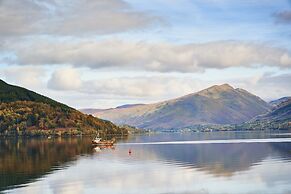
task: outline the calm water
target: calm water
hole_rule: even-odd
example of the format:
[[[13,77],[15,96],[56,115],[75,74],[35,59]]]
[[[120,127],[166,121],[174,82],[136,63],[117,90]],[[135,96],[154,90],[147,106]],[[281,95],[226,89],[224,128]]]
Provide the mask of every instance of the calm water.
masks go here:
[[[291,134],[281,135],[262,133],[240,132],[215,132],[211,133],[176,134],[162,134],[147,136],[135,136],[121,141],[113,148],[102,149],[92,147],[88,138],[71,139],[13,140],[0,140],[0,192],[9,193],[104,193],[112,194],[117,193],[133,194],[138,193],[158,193],[162,194],[171,193],[185,194],[194,193],[277,193],[291,193],[291,141],[282,143],[265,140],[271,138],[281,138],[276,140],[290,140]]]

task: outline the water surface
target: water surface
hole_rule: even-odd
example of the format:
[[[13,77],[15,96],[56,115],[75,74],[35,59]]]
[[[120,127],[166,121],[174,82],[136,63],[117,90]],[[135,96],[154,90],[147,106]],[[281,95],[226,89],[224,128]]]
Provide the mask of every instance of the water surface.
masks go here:
[[[110,194],[115,193],[176,193],[180,194],[199,193],[291,193],[291,134],[285,134],[249,132],[211,132],[213,133],[171,134],[162,134],[138,136],[133,136],[121,141],[115,146],[107,149],[92,147],[88,138],[59,139],[9,140],[0,140],[0,190],[9,193],[106,193]],[[280,143],[280,139],[288,141]],[[276,138],[276,143],[273,138]]]

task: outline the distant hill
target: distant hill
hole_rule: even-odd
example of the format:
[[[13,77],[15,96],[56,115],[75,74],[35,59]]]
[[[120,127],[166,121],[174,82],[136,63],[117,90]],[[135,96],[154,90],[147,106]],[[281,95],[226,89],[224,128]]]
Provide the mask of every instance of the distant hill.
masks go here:
[[[97,113],[98,112],[106,110],[109,110],[107,109],[99,109],[89,108],[85,108],[83,109],[79,109],[79,111],[85,114],[93,115]]]
[[[115,108],[105,109],[100,109],[88,108],[86,109],[79,109],[82,113],[89,114],[93,115],[99,112],[101,112],[113,109]],[[126,105],[117,106],[115,109],[127,108],[141,105],[145,105],[143,104],[124,104]]]
[[[142,105],[146,105],[144,104],[124,104],[126,105],[117,106],[116,109],[124,108],[128,108]]]
[[[72,135],[91,134],[95,134],[98,132],[103,135],[110,134],[127,134],[127,130],[123,128],[118,127],[111,122],[102,120],[82,113],[66,105],[34,92],[21,87],[10,85],[0,79],[0,135],[25,135],[29,136],[46,135]]]
[[[279,100],[282,102],[276,106],[271,110],[265,114],[260,115],[254,118],[248,122],[239,127],[244,129],[259,130],[272,129],[277,130],[275,129],[286,130],[290,130],[291,128],[291,98],[286,99],[284,100]]]
[[[284,100],[280,100],[282,101],[269,112],[267,114],[258,116],[257,119],[262,120],[270,120],[270,119],[274,120],[281,121],[289,119],[291,122],[291,98],[285,98]]]
[[[216,85],[201,91],[175,99],[153,104],[139,105],[131,107],[110,109],[98,112],[94,114],[95,116],[112,121],[117,124],[126,124],[140,128],[153,129],[167,129],[180,128],[202,124],[235,124],[242,123],[251,119],[256,116],[266,112],[270,110],[271,106],[260,98],[242,89],[235,89],[226,83],[222,85]]]
[[[287,101],[291,99],[291,97],[282,97],[282,98],[275,100],[269,102],[269,104],[275,107],[282,103],[283,102]]]

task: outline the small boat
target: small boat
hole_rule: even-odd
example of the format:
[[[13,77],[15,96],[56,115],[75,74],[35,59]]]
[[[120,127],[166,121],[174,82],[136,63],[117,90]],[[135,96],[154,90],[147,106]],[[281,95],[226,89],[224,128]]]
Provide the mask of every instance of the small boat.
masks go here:
[[[97,137],[91,141],[93,142],[91,143],[95,144],[99,143],[102,139]]]
[[[114,139],[110,140],[102,140],[102,138],[100,138],[96,137],[93,141],[92,139],[92,143],[93,145],[106,146],[112,146],[115,142],[115,140]]]

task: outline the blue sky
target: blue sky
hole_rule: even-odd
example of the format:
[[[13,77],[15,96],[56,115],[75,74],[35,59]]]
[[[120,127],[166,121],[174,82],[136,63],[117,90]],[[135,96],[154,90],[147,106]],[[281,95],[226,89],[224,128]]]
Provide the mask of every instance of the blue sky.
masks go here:
[[[84,0],[42,1],[24,0],[20,2],[16,0],[1,0],[0,5],[0,78],[10,83],[20,85],[48,96],[77,108],[106,108],[131,103],[150,103],[177,97],[198,91],[215,84],[229,83],[234,87],[242,87],[268,101],[284,96],[291,95],[290,89],[291,73],[291,2],[287,0],[263,0],[259,1],[245,0],[159,0],[152,1],[134,0],[99,0],[94,1]]]
[[[164,18],[165,28],[161,29],[154,34],[154,39],[164,40],[176,42],[201,42],[227,40],[265,41],[274,41],[274,43],[287,46],[286,41],[290,40],[290,26],[275,24],[273,14],[290,8],[290,3],[287,1],[253,1],[247,0],[241,1],[219,0],[193,1],[189,0],[175,1],[160,0],[149,3],[146,1],[129,1],[133,7],[139,10],[146,10]]]

